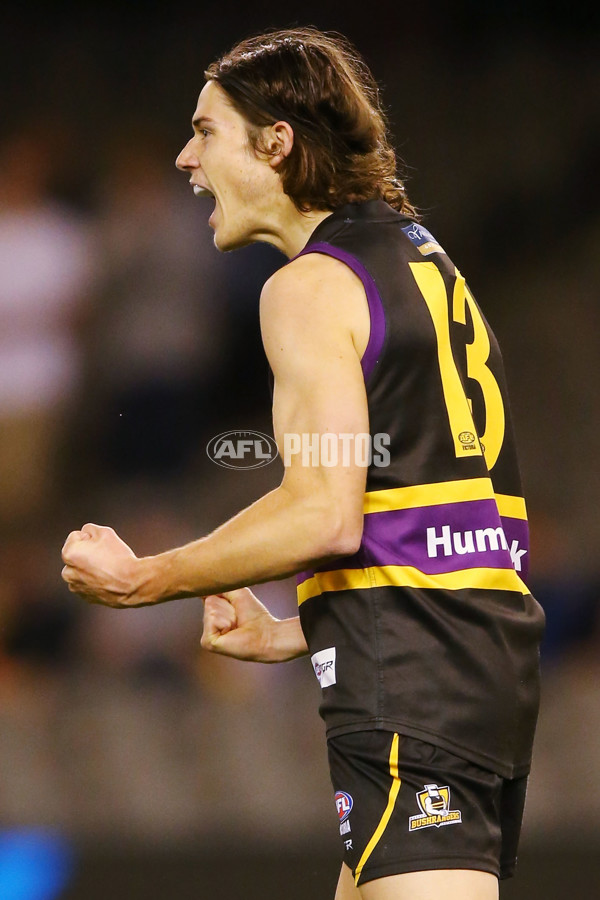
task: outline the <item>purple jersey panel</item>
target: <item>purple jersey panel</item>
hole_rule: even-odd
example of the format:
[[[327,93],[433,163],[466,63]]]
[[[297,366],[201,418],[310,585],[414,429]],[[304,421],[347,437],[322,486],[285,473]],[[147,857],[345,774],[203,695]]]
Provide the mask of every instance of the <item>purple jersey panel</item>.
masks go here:
[[[500,519],[495,501],[487,499],[370,513],[365,516],[361,547],[355,555],[328,564],[321,570],[354,569],[375,566],[409,566],[433,576],[471,568],[515,569],[523,579],[527,575],[528,539],[527,521],[509,518]],[[306,572],[297,576],[299,584],[314,573]]]
[[[361,364],[365,381],[370,376],[381,354],[385,335],[385,313],[380,295],[373,278],[361,262],[353,255],[332,245],[325,242],[320,242],[311,245],[297,255],[300,256],[315,252],[333,257],[346,264],[362,281],[366,293],[370,316],[370,335],[367,347],[361,360]]]

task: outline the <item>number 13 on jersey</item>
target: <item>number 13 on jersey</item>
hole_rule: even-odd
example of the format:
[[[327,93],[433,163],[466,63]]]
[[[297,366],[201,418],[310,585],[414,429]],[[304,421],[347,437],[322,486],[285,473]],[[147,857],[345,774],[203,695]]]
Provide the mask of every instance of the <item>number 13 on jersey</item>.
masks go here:
[[[452,300],[452,321],[466,325],[466,310],[468,306],[473,326],[473,341],[466,345],[467,377],[477,382],[481,388],[485,409],[485,429],[479,442],[471,408],[471,402],[466,395],[452,351],[450,331],[451,323],[446,285],[440,271],[433,262],[409,263],[414,278],[429,310],[436,335],[439,366],[445,403],[456,456],[480,455],[483,449],[487,466],[490,471],[498,459],[504,438],[505,428],[505,417],[503,400],[498,384],[487,364],[490,352],[490,341],[483,318],[459,271],[455,270],[455,279]]]

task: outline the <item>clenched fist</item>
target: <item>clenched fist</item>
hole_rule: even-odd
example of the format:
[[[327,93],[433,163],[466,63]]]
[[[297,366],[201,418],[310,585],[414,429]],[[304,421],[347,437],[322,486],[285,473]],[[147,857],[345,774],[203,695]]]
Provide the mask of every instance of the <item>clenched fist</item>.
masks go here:
[[[93,524],[87,524],[79,531],[70,532],[62,551],[63,566],[62,575],[70,590],[90,602],[118,608],[147,605],[156,601],[147,595],[143,597],[141,591],[144,585],[141,562],[126,543],[116,533],[112,528]]]
[[[306,654],[308,650],[298,619],[279,620],[272,615],[248,587],[205,597],[204,626],[201,644],[204,649],[239,659],[267,663],[282,662]]]

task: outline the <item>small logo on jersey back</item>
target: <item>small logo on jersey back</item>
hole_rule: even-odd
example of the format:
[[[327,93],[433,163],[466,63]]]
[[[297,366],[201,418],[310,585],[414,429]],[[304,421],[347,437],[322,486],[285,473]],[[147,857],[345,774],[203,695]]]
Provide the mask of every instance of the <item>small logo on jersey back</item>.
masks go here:
[[[416,797],[421,813],[417,815],[409,817],[409,831],[413,831],[434,826],[438,828],[445,825],[462,823],[462,814],[460,810],[450,810],[450,789],[447,785],[441,787],[436,784],[427,784],[422,791],[416,792]]]
[[[350,814],[353,807],[353,799],[350,794],[343,791],[336,791],[334,798],[340,826],[340,835],[348,834],[351,830],[350,823],[348,820]]]
[[[476,437],[472,432],[468,431],[464,431],[458,434],[458,438],[465,451],[469,450],[473,450],[477,449],[476,442]]]
[[[336,684],[336,648],[332,647],[318,652],[311,657],[311,661],[317,678],[322,689]]]
[[[421,225],[414,223],[401,229],[407,236],[417,247],[423,256],[427,256],[433,253],[446,253],[429,231]]]

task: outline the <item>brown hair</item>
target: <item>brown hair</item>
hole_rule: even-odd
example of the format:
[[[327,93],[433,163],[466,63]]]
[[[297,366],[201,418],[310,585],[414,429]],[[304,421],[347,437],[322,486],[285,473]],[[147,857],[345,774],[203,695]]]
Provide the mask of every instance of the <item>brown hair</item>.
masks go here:
[[[388,140],[386,121],[380,104],[378,87],[370,71],[349,42],[341,35],[327,34],[308,27],[267,33],[242,41],[205,71],[205,78],[217,83],[226,93],[233,106],[247,120],[250,143],[257,152],[265,152],[260,143],[261,129],[280,120],[286,120],[294,129],[294,144],[291,152],[278,167],[284,191],[301,211],[335,208],[346,203],[382,198],[399,211],[416,218],[416,213],[406,194],[404,186],[396,171],[396,155]]]

